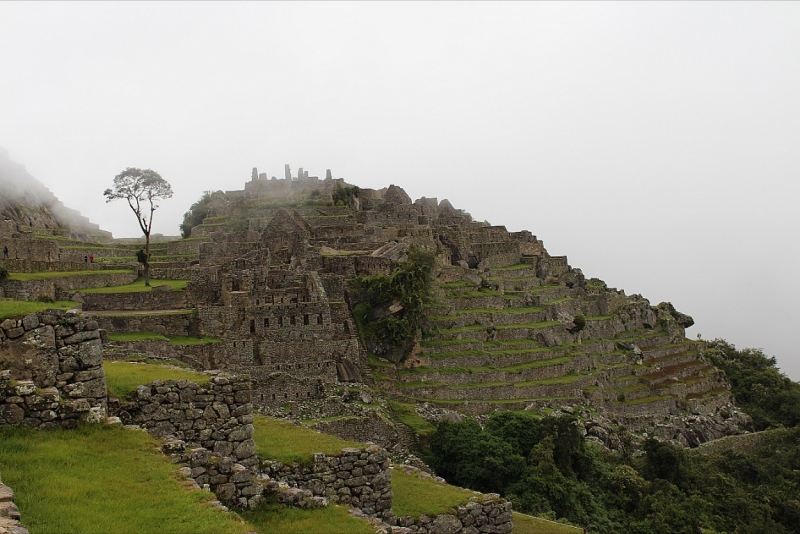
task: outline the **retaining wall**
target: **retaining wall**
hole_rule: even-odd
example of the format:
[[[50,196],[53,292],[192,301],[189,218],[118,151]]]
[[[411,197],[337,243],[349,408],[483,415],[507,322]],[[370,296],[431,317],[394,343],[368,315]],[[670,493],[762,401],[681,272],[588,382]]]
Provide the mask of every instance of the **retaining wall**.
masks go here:
[[[314,454],[311,465],[307,466],[293,465],[289,466],[276,461],[265,461],[262,468],[270,478],[286,482],[291,486],[309,490],[316,496],[325,496],[333,503],[348,504],[359,509],[366,514],[386,518],[392,517],[392,505],[391,472],[389,468],[389,457],[385,450],[375,445],[370,445],[363,451],[356,448],[343,448],[340,456],[330,456],[320,453]]]
[[[225,505],[251,508],[259,498],[261,491],[255,480],[258,464],[253,437],[254,430],[250,404],[251,392],[249,377],[217,375],[205,387],[186,380],[155,381],[150,385],[138,387],[134,399],[120,406],[119,415],[123,422],[137,424],[158,438],[172,437],[196,449],[178,456],[178,461],[192,466],[192,476],[199,485],[208,484],[210,488]]]
[[[15,319],[6,319],[0,323],[0,373],[0,424],[23,424],[27,426],[43,428],[74,427],[78,421],[102,421],[107,413],[107,393],[102,361],[102,348],[97,323],[84,318],[80,311],[50,310]]]

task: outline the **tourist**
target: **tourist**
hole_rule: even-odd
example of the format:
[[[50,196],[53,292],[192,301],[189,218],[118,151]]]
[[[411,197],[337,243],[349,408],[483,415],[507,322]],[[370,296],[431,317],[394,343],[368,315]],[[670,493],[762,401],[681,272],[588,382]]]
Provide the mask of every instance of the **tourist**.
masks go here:
[[[94,263],[94,257],[92,253],[90,256],[89,254],[89,261],[90,263]]]
[[[8,248],[9,247],[5,246],[3,248],[3,257],[4,259],[8,259]]]

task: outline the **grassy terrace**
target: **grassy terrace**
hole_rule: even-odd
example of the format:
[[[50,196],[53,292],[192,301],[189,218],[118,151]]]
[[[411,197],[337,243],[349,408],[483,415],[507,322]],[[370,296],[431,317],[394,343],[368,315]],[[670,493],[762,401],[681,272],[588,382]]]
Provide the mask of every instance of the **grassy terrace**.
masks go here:
[[[673,399],[675,397],[671,395],[651,395],[649,396],[635,399],[620,401],[622,402],[617,401],[616,403],[621,404],[628,406],[647,404],[669,399]]]
[[[568,374],[563,376],[550,378],[519,382],[514,383],[514,387],[522,387],[542,385],[563,384],[570,384],[582,379],[590,375],[581,375],[576,373],[574,374]]]
[[[480,340],[472,338],[463,338],[465,339],[460,339],[442,340],[438,339],[434,340],[422,340],[419,345],[424,348],[444,347],[470,343],[479,343]]]
[[[50,309],[68,310],[81,307],[79,303],[71,301],[58,301],[50,303],[34,301],[0,300],[0,320],[24,316],[33,313],[44,311]]]
[[[9,273],[9,280],[26,281],[46,280],[48,279],[61,278],[75,276],[92,276],[112,274],[128,274],[133,272],[128,269],[123,270],[100,270],[78,271],[56,272],[43,272],[21,273]]]
[[[149,384],[155,380],[186,380],[198,383],[202,385],[208,384],[210,376],[206,374],[184,369],[180,369],[169,366],[144,364],[124,362],[114,362],[108,361],[103,364],[105,372],[109,395],[123,399],[134,393],[139,385]]]
[[[254,414],[254,419],[256,450],[259,457],[266,459],[274,459],[286,464],[295,462],[306,465],[310,463],[314,453],[320,452],[330,455],[337,455],[341,453],[341,449],[347,447],[364,448],[363,444],[344,440],[335,436],[318,432],[289,422]]]
[[[413,404],[404,403],[393,401],[389,401],[390,406],[394,414],[400,421],[408,426],[420,436],[426,436],[433,432],[436,428],[432,424],[418,414],[414,408]]]
[[[461,504],[465,504],[480,494],[466,489],[438,482],[418,472],[407,472],[401,468],[394,468],[392,472],[392,487],[394,495],[393,508],[395,515],[420,517],[421,513],[431,517],[441,514],[450,512]]]
[[[90,288],[79,290],[83,293],[98,294],[133,293],[136,292],[151,292],[153,286],[166,285],[171,285],[171,291],[184,291],[189,280],[157,280],[151,279],[151,286],[145,286],[144,279],[140,279],[130,284],[117,286]]]
[[[453,309],[451,313],[447,315],[428,314],[428,319],[432,321],[442,321],[451,320],[454,315],[472,315],[485,314],[508,315],[517,315],[529,313],[537,313],[545,311],[540,307],[505,307],[501,308],[481,308],[459,309]],[[515,296],[505,296],[509,299],[515,299],[520,298]],[[441,306],[450,306],[447,304],[441,304]]]
[[[158,450],[158,442],[147,434],[117,426],[92,425],[69,431],[38,431],[20,427],[0,427],[0,466],[4,481],[15,491],[15,502],[22,511],[25,526],[35,533],[74,534],[120,534],[134,532],[233,534],[243,534],[255,529],[242,521],[235,515],[207,505],[214,497],[211,493],[190,489],[176,477],[176,466]]]
[[[500,271],[502,272],[519,270],[526,269],[534,268],[534,265],[521,263],[520,264],[516,264],[508,266],[502,267],[495,267],[490,269],[490,272]]]
[[[543,321],[545,322],[513,324],[505,325],[495,325],[493,328],[497,330],[520,328],[526,328],[530,329],[545,328],[562,324],[557,321]],[[458,334],[479,331],[484,331],[488,328],[486,325],[476,324],[471,325],[446,329],[440,329],[436,331],[436,335],[445,335]],[[441,316],[442,321],[449,316]]]
[[[125,341],[169,341],[171,345],[200,345],[223,342],[221,339],[208,336],[195,337],[193,336],[182,336],[162,335],[154,332],[141,331],[137,332],[109,333],[109,341],[127,342]]]

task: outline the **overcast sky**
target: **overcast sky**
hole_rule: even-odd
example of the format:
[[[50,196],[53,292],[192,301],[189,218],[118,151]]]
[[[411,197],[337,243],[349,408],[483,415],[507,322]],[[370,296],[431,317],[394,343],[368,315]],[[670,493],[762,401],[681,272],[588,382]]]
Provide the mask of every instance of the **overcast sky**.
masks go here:
[[[138,235],[136,220],[123,203],[105,204],[102,192],[124,167],[153,168],[172,184],[176,194],[156,212],[154,232],[177,235],[183,212],[207,190],[241,190],[253,167],[281,178],[285,162],[323,177],[326,169],[360,187],[402,186],[411,196],[446,198],[478,219],[537,234],[552,255],[568,255],[571,265],[630,293],[641,293],[654,304],[667,300],[697,321],[688,336],[723,337],[741,347],[762,347],[794,380],[800,379],[797,305],[800,301],[798,179],[800,164],[800,2],[508,2],[354,2],[201,2],[61,2],[0,2],[0,145],[62,200],[119,237]]]

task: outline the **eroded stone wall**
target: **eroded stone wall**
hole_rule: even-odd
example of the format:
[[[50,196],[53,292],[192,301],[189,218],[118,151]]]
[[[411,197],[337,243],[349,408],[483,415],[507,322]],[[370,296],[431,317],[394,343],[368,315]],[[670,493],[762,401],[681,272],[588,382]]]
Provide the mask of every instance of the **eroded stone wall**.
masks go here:
[[[105,418],[107,411],[107,392],[102,362],[102,347],[97,323],[86,319],[80,311],[50,310],[16,319],[6,319],[0,323],[0,373],[0,424],[23,424],[27,426],[43,428],[74,427],[78,421],[99,421]]]
[[[385,450],[375,445],[370,445],[364,450],[356,448],[343,448],[340,456],[330,456],[320,453],[314,454],[312,462],[310,466],[292,465],[285,465],[277,461],[265,461],[262,468],[270,478],[287,483],[291,486],[310,490],[314,495],[327,497],[331,502],[350,505],[369,515],[387,518],[392,517],[392,507],[391,472],[389,468],[389,457]]]
[[[132,400],[121,405],[117,414],[123,422],[137,424],[156,437],[178,440],[194,450],[181,454],[181,446],[177,447],[177,460],[192,467],[191,475],[200,486],[207,484],[224,504],[239,507],[253,507],[260,494],[260,488],[255,481],[258,464],[255,447],[250,384],[249,376],[215,375],[205,387],[186,380],[160,380],[138,387]]]

